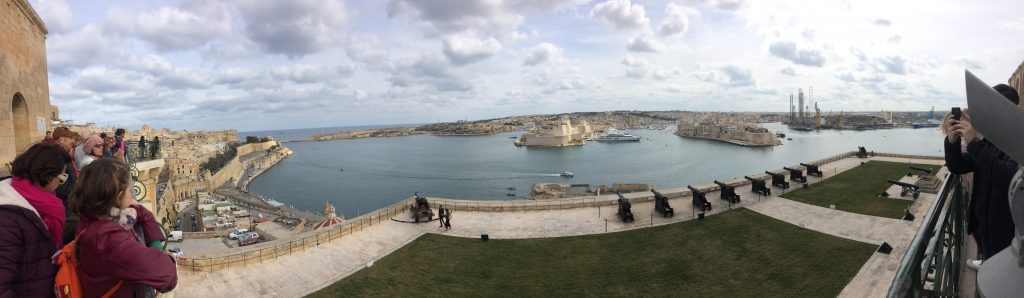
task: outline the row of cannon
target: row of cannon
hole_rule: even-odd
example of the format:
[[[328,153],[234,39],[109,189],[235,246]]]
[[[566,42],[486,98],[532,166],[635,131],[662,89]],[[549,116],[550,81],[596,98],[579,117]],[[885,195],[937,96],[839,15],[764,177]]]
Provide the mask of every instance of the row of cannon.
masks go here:
[[[688,184],[687,188],[691,190],[692,205],[701,212],[707,212],[712,210],[712,206],[706,197],[706,193]],[[655,210],[665,218],[674,216],[674,209],[669,205],[668,198],[652,188],[651,192],[654,194]],[[714,183],[720,187],[720,199],[736,205],[741,199],[734,186],[715,180]],[[631,203],[621,193],[617,193],[619,197],[618,202],[618,214],[621,220],[626,223],[634,222],[635,218],[631,210]],[[767,196],[771,195],[771,190],[764,179],[743,176],[751,182],[752,192]],[[766,171],[771,177],[772,186],[787,189],[791,186],[783,174]],[[807,180],[802,170],[785,167],[790,173],[790,181],[797,181],[804,184]],[[822,177],[822,173],[817,165],[800,163],[806,168],[807,175]]]

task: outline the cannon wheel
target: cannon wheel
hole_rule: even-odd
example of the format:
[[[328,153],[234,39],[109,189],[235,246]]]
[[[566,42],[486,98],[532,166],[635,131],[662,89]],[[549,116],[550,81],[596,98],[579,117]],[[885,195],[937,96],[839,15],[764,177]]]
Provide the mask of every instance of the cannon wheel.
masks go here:
[[[432,221],[433,215],[429,215],[428,218],[428,222],[431,221]]]

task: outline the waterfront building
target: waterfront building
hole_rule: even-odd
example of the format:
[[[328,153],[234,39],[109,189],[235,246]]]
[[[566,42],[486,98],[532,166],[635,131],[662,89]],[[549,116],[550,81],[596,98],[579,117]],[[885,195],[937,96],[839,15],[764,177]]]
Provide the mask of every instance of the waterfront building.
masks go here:
[[[584,134],[580,133],[579,127],[574,127],[568,118],[563,118],[555,123],[549,123],[540,125],[535,129],[521,136],[515,142],[516,145],[527,146],[550,147],[558,147],[582,145],[585,144]],[[585,130],[589,130],[589,125],[585,123],[581,125]]]
[[[0,174],[9,173],[9,162],[31,145],[43,139],[46,131],[52,130],[52,106],[49,99],[46,52],[46,37],[48,29],[27,0],[4,0],[0,8],[0,62],[0,107]]]
[[[728,119],[721,116],[707,116],[702,119],[687,121],[681,120],[678,125],[676,134],[683,137],[701,138],[718,140],[744,146],[772,146],[780,144],[775,134],[755,123],[735,121],[734,119]]]

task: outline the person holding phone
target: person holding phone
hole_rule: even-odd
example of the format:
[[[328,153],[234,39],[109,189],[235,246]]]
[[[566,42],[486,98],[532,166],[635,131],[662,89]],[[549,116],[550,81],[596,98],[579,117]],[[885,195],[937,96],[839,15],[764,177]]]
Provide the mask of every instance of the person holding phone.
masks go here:
[[[968,207],[968,233],[973,235],[979,246],[980,257],[976,260],[967,261],[968,267],[977,270],[983,261],[1009,246],[1015,230],[1009,210],[1007,196],[1010,181],[1017,170],[1018,164],[980,134],[974,130],[969,118],[966,113],[955,107],[943,122],[945,157],[947,166],[952,173],[959,174],[973,173],[971,197]],[[1015,105],[1019,103],[1019,98],[1016,90],[1004,84],[992,87]]]

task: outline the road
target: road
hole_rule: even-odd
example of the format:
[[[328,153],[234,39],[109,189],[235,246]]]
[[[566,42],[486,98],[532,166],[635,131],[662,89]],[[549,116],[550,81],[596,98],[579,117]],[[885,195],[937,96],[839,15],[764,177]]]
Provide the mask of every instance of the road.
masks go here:
[[[195,222],[192,217],[195,212],[195,204],[193,203],[178,213],[178,230],[183,231],[189,232],[193,232],[198,230]]]

